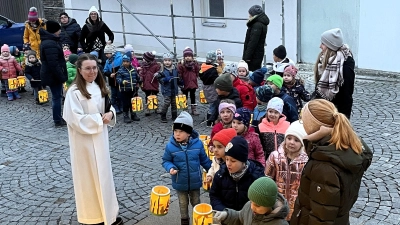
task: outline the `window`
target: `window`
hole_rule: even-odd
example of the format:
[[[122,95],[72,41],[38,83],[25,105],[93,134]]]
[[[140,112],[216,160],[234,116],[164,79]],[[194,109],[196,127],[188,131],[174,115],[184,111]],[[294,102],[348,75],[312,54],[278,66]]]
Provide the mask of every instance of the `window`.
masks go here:
[[[219,17],[223,18],[225,15],[225,0],[202,0],[202,16],[209,17]],[[209,19],[203,18],[202,21],[203,26],[220,27],[226,27],[226,20],[220,19]]]

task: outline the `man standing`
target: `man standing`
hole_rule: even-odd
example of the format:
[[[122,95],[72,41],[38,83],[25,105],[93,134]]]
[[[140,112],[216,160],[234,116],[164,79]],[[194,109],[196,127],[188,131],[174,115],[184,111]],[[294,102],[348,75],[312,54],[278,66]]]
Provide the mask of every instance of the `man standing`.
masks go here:
[[[248,28],[246,34],[243,53],[242,59],[246,61],[248,65],[249,71],[254,71],[261,68],[261,64],[264,56],[264,46],[268,28],[269,22],[269,18],[264,12],[261,6],[257,5],[253,5],[248,11],[249,15],[249,19],[247,23]]]

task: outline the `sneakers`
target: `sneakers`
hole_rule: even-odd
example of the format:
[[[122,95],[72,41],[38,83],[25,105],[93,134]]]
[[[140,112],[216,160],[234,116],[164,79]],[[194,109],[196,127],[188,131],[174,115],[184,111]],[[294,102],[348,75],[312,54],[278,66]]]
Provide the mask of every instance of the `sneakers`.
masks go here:
[[[65,121],[66,120],[61,120],[61,121],[56,123],[55,121],[55,127],[61,127],[67,125]]]
[[[187,218],[183,219],[181,217],[181,225],[189,225],[190,224],[189,221],[191,219]]]
[[[9,101],[13,101],[14,99],[13,93],[12,92],[8,92],[7,95],[8,102]]]
[[[21,99],[21,97],[17,91],[16,91],[12,93],[14,94],[13,95],[15,99]]]

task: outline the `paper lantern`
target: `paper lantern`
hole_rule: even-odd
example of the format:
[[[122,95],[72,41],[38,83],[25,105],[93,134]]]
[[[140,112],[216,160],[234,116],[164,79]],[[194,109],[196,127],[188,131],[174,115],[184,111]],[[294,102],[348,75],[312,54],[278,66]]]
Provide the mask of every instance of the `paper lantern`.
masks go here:
[[[156,186],[152,188],[150,199],[150,212],[154,215],[159,216],[163,216],[167,214],[169,209],[170,201],[170,190],[168,187],[164,186]]]
[[[186,109],[188,107],[187,104],[186,95],[181,94],[177,96],[176,95],[176,99],[177,109]]]
[[[203,174],[202,176],[203,184],[202,186],[205,191],[209,191],[211,187],[212,183],[210,182],[206,182],[207,174],[207,173],[203,168]]]
[[[147,106],[149,110],[154,110],[158,108],[158,100],[156,95],[151,95],[147,97]]]
[[[138,112],[143,110],[143,105],[142,98],[140,97],[134,97],[131,99],[132,111],[134,112]]]
[[[46,103],[50,100],[48,98],[48,94],[47,90],[42,90],[38,91],[39,104],[40,103]]]
[[[18,79],[16,78],[9,78],[8,81],[8,86],[10,90],[14,90],[18,88]]]
[[[204,203],[200,203],[193,208],[193,225],[206,225],[213,224],[213,217],[212,206],[208,204]]]
[[[26,79],[25,76],[19,76],[17,77],[18,83],[18,87],[25,87],[26,83]]]
[[[207,101],[205,97],[204,92],[202,89],[199,93],[200,101],[200,103],[205,104],[207,103]]]

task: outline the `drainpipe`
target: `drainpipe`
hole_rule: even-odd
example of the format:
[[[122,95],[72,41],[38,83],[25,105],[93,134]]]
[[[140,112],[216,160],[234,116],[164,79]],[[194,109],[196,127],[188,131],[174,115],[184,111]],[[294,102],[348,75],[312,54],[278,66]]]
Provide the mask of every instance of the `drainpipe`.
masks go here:
[[[194,55],[197,56],[197,47],[196,38],[195,25],[194,10],[194,4],[193,0],[191,0],[191,6],[192,22],[192,26],[193,30],[192,31],[193,35],[194,47],[193,51],[194,49]]]

